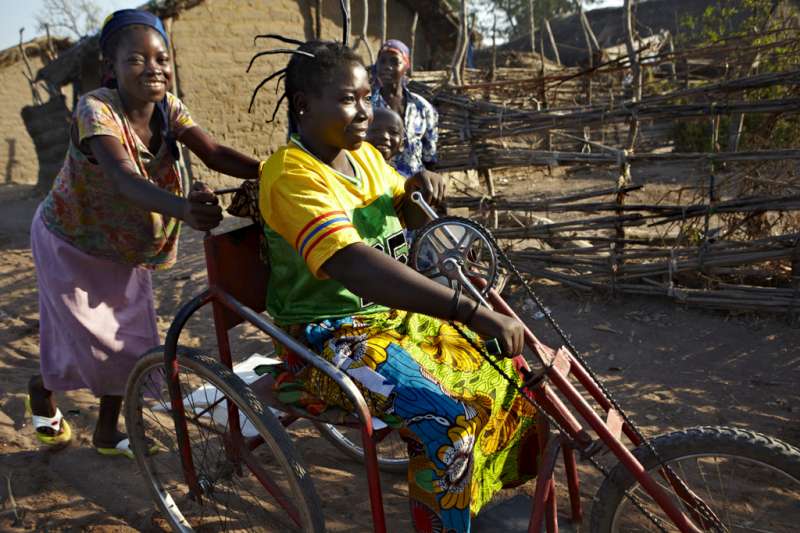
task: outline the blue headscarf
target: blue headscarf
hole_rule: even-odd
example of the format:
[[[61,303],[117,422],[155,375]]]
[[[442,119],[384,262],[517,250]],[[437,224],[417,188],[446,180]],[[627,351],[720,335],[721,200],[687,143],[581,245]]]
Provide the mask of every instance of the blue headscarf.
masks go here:
[[[162,22],[158,17],[149,12],[135,9],[122,9],[114,12],[105,19],[99,38],[100,49],[103,50],[111,36],[123,28],[132,25],[142,25],[152,28],[161,35],[166,45],[169,46],[169,39]],[[167,109],[167,101],[166,97],[156,104],[156,109],[160,116],[162,142],[165,142],[174,159],[178,160],[180,155],[175,136],[170,127]],[[103,85],[110,88],[116,88],[116,80],[110,79],[103,81]]]
[[[135,25],[142,25],[147,26],[155,30],[161,35],[164,40],[165,44],[169,45],[169,39],[162,22],[158,17],[149,12],[135,9],[122,9],[114,12],[106,18],[100,33],[99,42],[102,51],[112,35],[126,26]]]

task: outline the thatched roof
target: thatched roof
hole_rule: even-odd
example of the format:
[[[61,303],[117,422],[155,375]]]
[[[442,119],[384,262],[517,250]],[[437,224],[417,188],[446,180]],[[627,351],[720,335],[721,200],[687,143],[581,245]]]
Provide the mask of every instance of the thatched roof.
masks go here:
[[[22,44],[27,57],[31,58],[41,56],[47,48],[47,37],[37,37]],[[18,44],[1,51],[0,52],[0,69],[14,64],[22,60],[22,56]],[[72,41],[67,38],[52,38],[51,42],[57,53],[72,46]]]

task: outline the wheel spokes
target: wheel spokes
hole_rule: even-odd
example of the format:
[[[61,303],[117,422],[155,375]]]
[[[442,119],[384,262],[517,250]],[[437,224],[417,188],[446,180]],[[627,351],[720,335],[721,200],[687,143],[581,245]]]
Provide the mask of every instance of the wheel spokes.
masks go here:
[[[147,458],[148,470],[161,488],[164,498],[174,510],[173,515],[179,515],[195,527],[208,527],[218,530],[261,530],[265,527],[277,527],[285,531],[304,528],[301,512],[293,502],[293,491],[278,467],[278,477],[271,472],[280,465],[267,463],[246,448],[246,438],[232,436],[231,420],[220,415],[228,412],[229,401],[238,414],[240,430],[253,424],[236,406],[234,401],[211,383],[181,367],[178,377],[185,410],[189,448],[201,489],[201,494],[189,494],[173,424],[171,405],[162,370],[154,370],[142,378],[139,409],[143,437],[151,437],[159,445],[159,453]],[[278,511],[288,517],[276,520]]]

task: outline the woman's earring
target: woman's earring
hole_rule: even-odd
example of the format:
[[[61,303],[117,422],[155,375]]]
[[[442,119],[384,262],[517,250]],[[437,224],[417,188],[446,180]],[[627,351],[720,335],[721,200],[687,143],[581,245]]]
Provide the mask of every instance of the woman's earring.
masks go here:
[[[303,110],[299,110],[298,114],[301,116],[304,115],[305,111]]]

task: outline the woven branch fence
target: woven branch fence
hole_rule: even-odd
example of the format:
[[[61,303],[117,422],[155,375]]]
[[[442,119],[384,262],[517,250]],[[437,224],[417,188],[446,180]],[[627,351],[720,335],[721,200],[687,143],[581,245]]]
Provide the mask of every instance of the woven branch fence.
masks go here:
[[[449,198],[449,207],[466,208],[492,221],[497,237],[523,272],[582,290],[600,290],[618,294],[660,295],[681,303],[728,310],[800,312],[800,147],[774,145],[768,134],[780,119],[800,116],[800,31],[782,27],[782,38],[760,46],[742,46],[732,39],[698,49],[671,52],[639,50],[632,61],[627,55],[588,69],[569,68],[497,69],[492,72],[466,70],[461,87],[443,86],[441,73],[423,73],[411,86],[434,102],[440,114],[440,170],[455,172],[477,170],[487,184],[487,193]],[[570,192],[559,196],[506,197],[495,192],[492,170],[576,165],[618,175],[611,186]],[[683,186],[689,194],[639,200],[642,184],[632,184],[631,167],[689,163],[694,174]],[[746,116],[761,117],[765,141],[742,148],[720,139],[720,122]],[[675,151],[675,126],[686,122],[709,124],[709,151]],[[777,53],[795,59],[781,72],[757,72],[753,57],[772,57]],[[626,77],[634,62],[647,72],[638,101]]]

